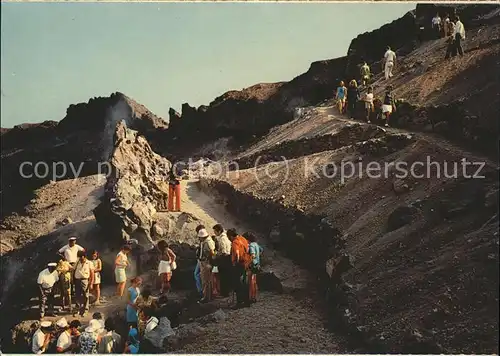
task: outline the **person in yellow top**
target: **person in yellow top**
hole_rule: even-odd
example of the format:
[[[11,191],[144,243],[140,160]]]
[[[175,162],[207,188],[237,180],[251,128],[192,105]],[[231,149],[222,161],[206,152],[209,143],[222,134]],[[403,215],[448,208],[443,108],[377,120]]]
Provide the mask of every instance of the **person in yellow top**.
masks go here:
[[[56,269],[59,275],[59,286],[61,293],[61,302],[63,310],[66,306],[71,314],[72,311],[71,290],[71,278],[72,266],[65,258],[61,258],[58,262]]]

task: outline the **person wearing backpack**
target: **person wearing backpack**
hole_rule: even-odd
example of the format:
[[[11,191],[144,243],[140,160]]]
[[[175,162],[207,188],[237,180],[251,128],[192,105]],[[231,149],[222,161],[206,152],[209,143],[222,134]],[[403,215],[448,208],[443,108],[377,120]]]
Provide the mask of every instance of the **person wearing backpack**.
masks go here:
[[[232,244],[231,245],[231,260],[233,265],[234,275],[234,285],[237,299],[236,308],[246,307],[250,307],[249,290],[249,270],[252,258],[249,252],[249,242],[242,236],[237,234],[234,229],[227,230],[227,235]]]

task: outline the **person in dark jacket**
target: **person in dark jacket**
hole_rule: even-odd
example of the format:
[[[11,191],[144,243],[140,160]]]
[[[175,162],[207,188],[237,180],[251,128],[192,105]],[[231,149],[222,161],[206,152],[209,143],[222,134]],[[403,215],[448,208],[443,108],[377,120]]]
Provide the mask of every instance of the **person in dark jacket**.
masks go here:
[[[392,91],[393,90],[392,85],[389,85],[386,89],[382,106],[383,119],[385,119],[385,127],[389,127],[389,119],[392,112],[396,111],[395,99],[393,94]]]
[[[347,96],[348,112],[349,116],[351,119],[355,119],[355,114],[357,101],[359,100],[359,91],[358,89],[356,80],[352,79],[347,90]]]

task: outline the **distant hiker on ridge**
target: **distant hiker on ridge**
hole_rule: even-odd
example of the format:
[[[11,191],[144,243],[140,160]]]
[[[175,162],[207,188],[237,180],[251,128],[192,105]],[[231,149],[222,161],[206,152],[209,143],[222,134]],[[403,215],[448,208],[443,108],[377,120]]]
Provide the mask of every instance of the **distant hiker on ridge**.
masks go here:
[[[389,46],[388,46],[384,55],[383,63],[383,67],[385,76],[386,81],[387,80],[393,76],[392,71],[396,63],[396,56],[395,52],[393,52]]]
[[[365,86],[367,85],[371,75],[370,70],[370,68],[366,62],[364,62],[360,69],[361,81],[362,85]]]
[[[54,307],[54,286],[59,280],[59,275],[57,271],[56,272],[57,263],[48,263],[47,268],[41,271],[38,276],[37,283],[39,285],[40,295],[39,299],[40,311],[40,319],[44,318],[47,304],[51,313],[53,313]]]
[[[437,13],[435,17],[432,18],[432,27],[434,34],[435,35],[437,39],[441,37],[441,29],[442,23],[441,18],[439,15],[439,13]]]
[[[454,46],[459,55],[462,56],[464,55],[463,49],[461,43],[462,40],[465,40],[465,29],[463,24],[458,16],[457,15],[455,20],[454,35]]]
[[[336,93],[336,97],[339,113],[339,114],[343,114],[344,112],[345,104],[347,93],[347,89],[343,81],[341,81],[338,88],[337,89]]]

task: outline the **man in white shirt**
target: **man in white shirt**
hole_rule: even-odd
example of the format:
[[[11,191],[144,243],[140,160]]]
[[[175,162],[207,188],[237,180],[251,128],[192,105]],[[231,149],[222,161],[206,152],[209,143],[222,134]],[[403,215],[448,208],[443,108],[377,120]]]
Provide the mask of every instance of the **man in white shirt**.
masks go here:
[[[396,63],[396,56],[395,52],[393,52],[389,46],[388,46],[384,55],[384,61],[383,59],[384,67],[385,79],[387,80],[391,77],[393,76],[392,71]]]
[[[441,18],[439,15],[439,13],[437,13],[435,17],[432,18],[432,27],[436,35],[436,38],[440,38],[441,36],[441,22],[442,24]]]
[[[454,40],[454,45],[456,52],[457,50],[461,57],[462,56],[464,55],[463,50],[461,43],[462,40],[465,40],[465,29],[463,23],[461,22],[459,17],[457,16],[455,20],[455,24],[453,36]]]
[[[45,311],[48,303],[48,309],[52,314],[54,307],[54,288],[55,283],[59,281],[59,275],[57,271],[56,272],[57,263],[48,263],[47,268],[41,271],[38,276],[37,283],[39,287],[40,295],[39,301],[40,315],[41,320],[45,315]]]
[[[231,275],[232,267],[230,253],[231,255],[231,242],[223,228],[219,223],[212,227],[215,237],[216,252],[218,268],[220,283],[220,292],[222,296],[229,296],[231,285]]]
[[[215,243],[208,233],[206,229],[202,229],[198,231],[198,236],[202,241],[201,246],[200,269],[201,278],[203,293],[203,298],[199,301],[204,303],[210,301],[212,298],[212,289],[213,285],[212,280],[212,268],[211,261],[215,253]]]
[[[71,324],[68,324],[67,320],[63,317],[56,322],[56,326],[60,329],[63,329],[59,336],[56,343],[56,349],[57,353],[70,353],[74,349],[76,345],[73,341],[72,336],[76,335],[78,334],[77,327],[74,320]]]
[[[87,259],[84,251],[78,251],[78,257],[79,259],[75,266],[74,270],[73,279],[75,283],[75,300],[80,311],[80,316],[85,316],[85,314],[89,309],[89,287],[93,284],[94,276],[94,264]]]
[[[50,342],[50,329],[53,324],[49,321],[44,321],[40,323],[40,328],[33,334],[32,341],[32,352],[35,354],[41,354],[46,352]]]

